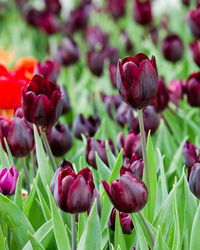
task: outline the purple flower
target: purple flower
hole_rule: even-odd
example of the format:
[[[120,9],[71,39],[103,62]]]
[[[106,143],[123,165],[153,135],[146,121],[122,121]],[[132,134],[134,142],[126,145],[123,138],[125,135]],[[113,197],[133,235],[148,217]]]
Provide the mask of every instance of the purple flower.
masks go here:
[[[107,0],[107,8],[109,12],[110,12],[114,19],[117,19],[123,16],[124,16],[125,12],[126,2],[126,0]]]
[[[196,9],[194,10],[189,10],[186,17],[186,21],[189,27],[191,32],[196,39],[199,39],[200,37],[200,4],[198,4]]]
[[[66,86],[60,86],[60,90],[63,95],[62,96],[63,102],[63,106],[62,115],[68,113],[71,109],[71,107],[67,91],[65,87]]]
[[[189,186],[192,193],[199,199],[200,199],[200,163],[196,163],[192,168],[190,173],[189,180]]]
[[[200,72],[198,72],[190,75],[186,83],[186,92],[189,104],[192,106],[200,107],[200,97],[199,99],[200,93]]]
[[[200,67],[200,46],[197,40],[195,41],[194,42],[190,44],[190,48],[192,52],[194,62]]]
[[[15,192],[17,182],[19,174],[18,170],[13,166],[8,170],[5,168],[1,171],[0,176],[0,193],[2,193],[4,195],[9,195],[9,196],[14,194]]]
[[[122,101],[120,105],[117,109],[116,115],[116,119],[117,123],[123,127],[123,126],[127,125],[128,117],[129,110],[131,109],[129,105]]]
[[[46,9],[51,12],[55,14],[59,14],[61,10],[61,6],[62,8],[60,1],[58,0],[45,0]]]
[[[116,80],[117,76],[117,66],[112,64],[110,64],[109,67],[109,73],[111,82],[113,87],[116,88],[117,88],[117,84]]]
[[[121,37],[125,47],[125,49],[127,53],[132,51],[133,49],[133,44],[131,40],[130,39],[130,38],[125,30],[122,30],[121,33]]]
[[[145,25],[150,24],[152,21],[152,15],[151,4],[150,0],[145,1],[135,0],[133,11],[133,15],[134,19],[138,24]]]
[[[100,28],[100,27],[97,26],[87,27],[85,34],[86,40],[86,42],[90,50],[94,50],[98,49],[101,50],[105,48],[107,46],[108,42],[108,35],[104,33],[103,32]]]
[[[92,50],[87,53],[87,58],[88,66],[91,72],[96,76],[100,77],[102,75],[103,71],[105,58],[105,54],[104,51],[103,51]]]
[[[119,95],[113,95],[109,96],[103,93],[101,93],[101,98],[103,102],[107,112],[108,112],[108,115],[113,119],[114,119],[114,115],[113,113],[117,110],[120,105],[122,101]]]
[[[183,148],[183,157],[185,166],[189,168],[193,166],[193,165],[199,161],[197,152],[199,152],[199,148],[198,150],[191,142],[187,141],[186,142]]]

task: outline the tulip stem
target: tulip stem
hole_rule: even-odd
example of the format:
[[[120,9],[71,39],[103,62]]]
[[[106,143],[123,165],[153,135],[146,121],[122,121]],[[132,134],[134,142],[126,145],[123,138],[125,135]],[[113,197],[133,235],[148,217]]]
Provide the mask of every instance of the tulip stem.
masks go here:
[[[77,246],[76,248],[76,229],[75,218],[75,214],[71,214],[71,225],[72,239],[72,250],[76,250]]]
[[[26,158],[21,158],[22,162],[23,170],[24,170],[24,174],[26,185],[27,192],[30,193],[30,183],[28,171],[27,166],[25,159]]]
[[[150,189],[150,183],[149,172],[149,168],[147,156],[147,152],[146,147],[147,149],[146,142],[144,128],[143,117],[142,110],[137,110],[138,114],[139,125],[140,129],[141,136],[142,152],[144,164],[145,180],[147,186],[148,192]]]
[[[51,149],[49,145],[48,140],[46,134],[43,129],[42,127],[41,129],[40,129],[43,142],[47,153],[49,157],[49,159],[51,163],[53,169],[55,172],[57,168],[54,157],[53,156]]]
[[[146,228],[150,238],[153,246],[154,246],[154,242],[155,242],[153,234],[150,227],[149,226],[148,222],[147,221],[142,212],[138,212],[138,213],[144,224]]]

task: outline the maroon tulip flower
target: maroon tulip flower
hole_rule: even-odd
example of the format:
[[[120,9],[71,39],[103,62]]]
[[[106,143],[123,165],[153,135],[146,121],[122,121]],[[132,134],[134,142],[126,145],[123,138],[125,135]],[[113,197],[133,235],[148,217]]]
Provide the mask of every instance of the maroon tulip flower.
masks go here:
[[[128,117],[128,112],[130,108],[130,106],[122,101],[120,105],[117,109],[116,116],[116,120],[119,125],[123,127],[126,125],[127,125]]]
[[[119,212],[120,226],[121,224],[122,232],[125,234],[131,234],[131,232],[134,226],[131,218],[129,214],[123,212]],[[115,227],[116,213],[116,208],[113,208],[113,209],[110,215],[108,223],[109,227],[113,230],[111,231],[115,231]]]
[[[200,152],[200,150],[195,147],[191,142],[187,141],[186,142],[183,148],[183,157],[185,166],[189,168],[193,166],[193,165],[199,161],[199,155],[198,157],[197,152]]]
[[[63,102],[63,106],[62,115],[67,113],[71,110],[71,106],[68,95],[67,91],[65,87],[66,86],[60,86],[60,90],[63,95],[62,96]]]
[[[174,103],[176,105],[178,105],[179,100],[182,98],[183,94],[183,81],[181,80],[175,80],[171,81],[168,87],[169,91],[169,97],[170,101]]]
[[[13,166],[8,170],[5,168],[1,171],[0,176],[0,193],[2,193],[4,195],[8,195],[10,196],[14,194],[16,189],[16,186],[19,174],[18,170]]]
[[[116,82],[117,74],[117,66],[112,64],[110,64],[109,69],[109,73],[111,82],[113,87],[116,88],[117,88],[117,80]]]
[[[96,76],[100,77],[102,75],[103,71],[105,58],[105,55],[104,51],[98,51],[92,50],[87,53],[87,58],[88,66],[91,72]]]
[[[200,67],[200,45],[197,40],[195,41],[194,42],[190,44],[190,48],[192,52],[194,62]]]
[[[61,4],[59,0],[45,0],[45,6],[47,10],[57,15],[60,13],[61,9],[62,5],[61,7]]]
[[[152,27],[151,29],[150,27],[149,33],[151,37],[152,41],[155,46],[158,44],[159,35],[159,31],[158,27]]]
[[[154,55],[150,61],[147,56],[139,52],[134,58],[130,57],[127,57],[122,60],[120,59],[118,63],[117,76],[117,86],[119,93],[124,101],[132,107],[137,109],[141,109],[145,107],[151,103],[155,96],[157,92],[158,84],[158,80],[156,64]]]
[[[80,55],[79,50],[75,41],[70,38],[66,37],[62,40],[62,42],[60,46],[59,45],[55,53],[55,60],[60,64],[64,64],[62,65],[67,66],[75,64],[79,59]]]
[[[183,52],[183,44],[181,39],[178,35],[174,34],[170,34],[163,40],[162,45],[162,52],[165,59],[174,63],[178,61],[182,58]]]
[[[82,114],[78,114],[74,122],[73,123],[73,127],[72,129],[74,134],[76,138],[81,139],[83,139],[82,138],[81,134],[83,133],[84,135],[92,137],[93,136],[94,136],[100,125],[101,121],[98,115],[97,115],[94,117],[90,116],[87,118],[85,118]]]
[[[138,161],[137,156],[136,154],[133,154],[131,159],[127,158],[125,160],[125,164],[121,167],[120,171],[120,175],[124,174],[127,170],[128,171],[133,174],[138,178],[142,180],[144,167],[143,159],[139,159]]]
[[[0,122],[0,138],[2,146],[6,152],[6,148],[4,142],[4,136],[6,139],[9,147],[13,156],[16,157],[24,157],[29,154],[32,149],[33,149],[34,143],[34,139],[33,132],[28,123],[24,117],[22,118],[17,116],[16,115],[10,123],[5,120],[1,119]]]
[[[131,159],[132,155],[135,154],[140,158],[142,157],[141,137],[140,135],[141,134],[136,135],[132,129],[123,140],[123,135],[122,131],[119,133],[118,138],[117,144],[119,152],[123,147],[123,152],[124,158],[128,158]]]
[[[196,39],[199,39],[200,37],[200,4],[198,4],[197,8],[194,10],[192,10],[188,11],[186,18],[186,21],[189,27],[191,32]]]
[[[117,110],[120,105],[122,101],[120,97],[117,95],[113,95],[109,96],[102,93],[101,92],[101,97],[107,112],[108,112],[108,115],[113,119],[114,119],[116,110]]]
[[[54,197],[55,201],[59,208],[66,212],[73,213],[71,214],[84,212],[88,210],[90,206],[92,199],[93,195],[94,187],[93,179],[91,171],[87,168],[82,169],[78,174],[75,174],[73,170],[72,165],[70,162],[64,160],[60,167],[56,171],[52,179],[50,186],[51,191]]]
[[[62,95],[58,86],[55,84],[47,80],[43,76],[35,75],[30,82],[27,87],[27,91],[22,90],[22,106],[25,117],[27,120],[39,126],[47,127],[48,128],[52,127],[57,120],[61,114],[63,108],[63,104]]]
[[[53,155],[57,157],[62,156],[71,149],[73,142],[71,133],[67,125],[65,124],[57,123],[56,126],[52,127],[51,129],[47,131],[47,138]]]
[[[168,105],[169,99],[169,93],[168,89],[165,84],[164,78],[161,76],[160,78],[159,76],[158,83],[158,90],[156,95],[153,101],[153,103],[152,103],[156,111],[156,112],[160,112],[164,110]]]
[[[125,15],[126,1],[127,0],[107,0],[107,8],[110,13],[114,19],[117,19],[124,16]]]
[[[108,35],[104,33],[103,32],[98,26],[94,26],[92,27],[88,27],[86,30],[86,34],[85,32],[87,46],[88,46],[90,50],[97,50],[95,49],[101,50],[105,48],[107,46],[108,42]]]
[[[114,47],[107,46],[104,52],[105,52],[106,58],[108,58],[110,62],[110,64],[116,65],[116,67],[119,59],[119,52],[118,48]]]
[[[98,155],[103,162],[108,166],[109,166],[106,150],[106,146],[105,141],[101,140],[96,140],[92,139],[89,137],[87,137],[86,157],[87,163],[94,168],[97,169],[96,158],[95,153],[96,151]],[[113,153],[114,155],[115,153],[115,149],[113,141],[109,138],[108,143],[110,148]]]
[[[122,30],[121,33],[121,38],[124,44],[125,48],[125,49],[127,53],[132,51],[133,49],[133,44],[131,40],[130,39],[130,38],[125,30]]]
[[[133,11],[133,15],[134,19],[138,24],[145,25],[150,24],[152,21],[152,15],[151,4],[150,0],[145,1],[135,0]]]
[[[199,99],[200,93],[200,72],[198,72],[190,75],[186,83],[186,92],[189,104],[192,106],[200,107],[200,97]]]
[[[153,106],[148,106],[144,109],[143,110],[143,115],[144,129],[147,134],[150,130],[153,135],[159,126],[159,122],[160,123],[158,115],[157,115]],[[136,110],[130,108],[127,115],[127,121],[129,129],[131,129],[137,134],[140,132],[139,125],[138,115]]]
[[[60,69],[58,65],[57,66],[56,62],[49,60],[47,60],[43,63],[37,62],[35,69],[35,74],[41,75],[47,80],[54,82],[56,82]]]
[[[190,3],[190,0],[182,0],[182,2],[185,6],[189,7]]]
[[[192,168],[190,173],[189,180],[189,186],[192,193],[199,199],[200,199],[200,163],[196,163]]]
[[[102,182],[106,192],[110,200],[116,209],[117,209],[121,212],[127,213],[131,213],[140,211],[146,204],[147,202],[148,194],[147,189],[144,183],[138,178],[134,175],[129,172],[130,171],[126,171],[121,175],[119,180],[113,181],[111,182],[110,186],[108,185],[106,181],[103,180]]]

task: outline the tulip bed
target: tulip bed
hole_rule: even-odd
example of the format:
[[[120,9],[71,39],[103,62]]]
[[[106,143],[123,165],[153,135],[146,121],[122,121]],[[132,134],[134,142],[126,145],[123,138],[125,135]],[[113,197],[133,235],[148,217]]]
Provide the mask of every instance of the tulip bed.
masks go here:
[[[15,249],[101,250],[117,249],[194,250],[200,249],[199,233],[200,215],[200,125],[199,109],[200,105],[200,4],[198,0],[157,1],[143,0],[78,0],[74,1],[48,0],[32,1],[16,0],[14,1],[0,1],[0,15],[1,19],[0,32],[0,212],[0,250]]]

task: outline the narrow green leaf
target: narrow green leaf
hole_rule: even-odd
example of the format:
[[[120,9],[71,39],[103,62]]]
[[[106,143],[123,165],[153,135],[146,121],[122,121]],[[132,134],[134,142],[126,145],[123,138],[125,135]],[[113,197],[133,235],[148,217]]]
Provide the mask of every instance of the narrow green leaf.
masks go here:
[[[174,229],[174,236],[173,245],[172,249],[174,250],[178,250],[181,249],[181,245],[179,225],[179,220],[177,206],[176,194],[176,190],[174,188],[174,194],[173,209],[173,213]]]
[[[117,249],[119,247],[122,249],[126,249],[126,245],[123,234],[120,223],[119,214],[118,210],[116,210],[116,214],[115,227],[114,242],[115,249]]]
[[[200,219],[200,202],[199,205],[195,215],[192,227],[190,242],[190,250],[195,250],[200,249],[199,231]]]
[[[89,215],[86,227],[83,233],[77,248],[77,250],[86,250],[90,249],[95,250],[100,250],[101,248],[101,226],[97,210],[97,202],[95,199],[95,201]]]
[[[59,212],[58,213],[58,208],[56,204],[55,203],[54,199],[49,188],[48,189],[49,199],[51,207],[51,210],[53,222],[53,228],[56,241],[58,249],[61,250],[71,249],[70,243],[68,237],[64,224]]]
[[[96,151],[95,153],[96,159],[98,172],[102,182],[102,180],[105,180],[107,181],[109,179],[111,172],[107,165],[105,165],[105,164],[100,158],[97,153]]]
[[[23,211],[23,200],[21,187],[22,183],[21,177],[21,173],[20,172],[17,183],[16,188],[15,194],[14,201],[19,208]]]
[[[10,168],[11,166],[7,155],[3,149],[1,143],[0,145],[0,155],[1,165],[1,169],[6,168]]]
[[[8,159],[11,167],[12,166],[14,165],[14,164],[12,155],[9,147],[7,141],[5,137],[4,136],[4,141],[8,155]]]
[[[0,249],[3,250],[7,250],[6,241],[6,239],[3,234],[1,226],[0,227]]]
[[[33,250],[44,250],[45,249],[42,245],[34,236],[34,235],[29,232],[28,231],[28,235],[32,246]]]
[[[166,243],[163,241],[162,234],[160,226],[158,226],[158,231],[157,236],[155,241],[153,250],[170,250]]]
[[[79,242],[81,238],[83,232],[86,226],[87,218],[87,213],[79,213],[78,226],[77,241]]]
[[[106,139],[106,150],[109,164],[109,168],[112,169],[113,169],[116,163],[116,158],[112,152],[109,145],[108,141]]]

